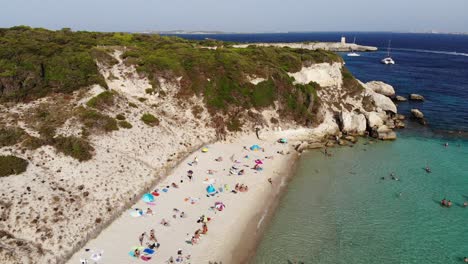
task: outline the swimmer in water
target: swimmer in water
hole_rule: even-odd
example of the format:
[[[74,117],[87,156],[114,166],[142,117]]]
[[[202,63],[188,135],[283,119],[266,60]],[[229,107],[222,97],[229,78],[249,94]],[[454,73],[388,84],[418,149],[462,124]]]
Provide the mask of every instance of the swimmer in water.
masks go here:
[[[425,170],[427,173],[431,173],[431,170],[428,165],[427,167],[426,165]]]

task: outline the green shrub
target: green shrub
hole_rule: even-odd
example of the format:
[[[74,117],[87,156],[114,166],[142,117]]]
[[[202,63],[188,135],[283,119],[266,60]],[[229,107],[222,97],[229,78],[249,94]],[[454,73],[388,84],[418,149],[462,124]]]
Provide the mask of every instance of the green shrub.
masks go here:
[[[47,145],[47,140],[31,136],[27,136],[25,140],[22,142],[22,146],[28,149],[33,150],[34,150],[42,146]]]
[[[157,118],[151,114],[147,113],[145,113],[141,118],[142,121],[146,124],[150,126],[155,126],[159,125],[160,122],[158,118]]]
[[[138,108],[138,106],[134,103],[133,102],[129,102],[128,105],[133,108]]]
[[[364,88],[354,77],[349,71],[346,67],[342,67],[341,71],[343,84],[342,83],[343,90],[347,91],[349,94],[354,95],[360,93]]]
[[[77,110],[77,114],[79,118],[85,127],[99,131],[106,132],[110,132],[118,129],[117,121],[113,118],[92,109],[87,109],[80,106]]]
[[[70,156],[80,161],[84,161],[92,159],[92,153],[94,149],[87,141],[81,138],[75,137],[74,136],[66,137],[60,136],[54,139],[54,145],[57,150],[58,151],[68,156]]]
[[[252,96],[252,101],[254,106],[257,107],[264,107],[268,106],[273,105],[273,103],[276,98],[276,88],[274,83],[273,80],[269,79],[269,80],[264,81],[257,84],[254,89]]]
[[[133,127],[129,122],[125,121],[119,121],[118,123],[120,127],[127,129],[129,129]]]
[[[28,161],[18,157],[10,155],[1,155],[0,158],[0,177],[3,177],[15,174],[21,174],[21,173],[26,171],[28,165]]]
[[[145,89],[145,91],[146,93],[151,95],[155,93],[155,90],[152,88],[149,88]]]
[[[137,99],[141,102],[144,102],[148,99],[141,97],[140,97]]]
[[[25,134],[23,130],[19,128],[11,127],[0,127],[0,147],[9,146],[15,145],[21,141]]]
[[[86,104],[89,108],[90,107],[102,110],[113,105],[114,103],[114,99],[115,93],[111,91],[105,91],[101,93],[90,99]]]
[[[117,114],[116,117],[117,120],[125,120],[126,119],[124,115],[122,114]]]
[[[242,131],[242,125],[239,119],[237,118],[231,118],[229,122],[227,123],[227,127],[228,131],[235,132]]]

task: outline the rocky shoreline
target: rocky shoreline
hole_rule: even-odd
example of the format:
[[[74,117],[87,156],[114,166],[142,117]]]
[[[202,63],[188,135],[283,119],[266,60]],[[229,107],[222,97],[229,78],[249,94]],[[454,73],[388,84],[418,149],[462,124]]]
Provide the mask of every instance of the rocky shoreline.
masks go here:
[[[250,43],[244,44],[234,45],[234,47],[241,48],[245,48],[252,45],[255,46],[261,46],[284,47],[304,49],[313,50],[320,50],[318,49],[337,52],[357,51],[360,52],[367,52],[376,51],[379,49],[376,47],[359,45],[351,43],[331,42],[301,42],[299,43]]]

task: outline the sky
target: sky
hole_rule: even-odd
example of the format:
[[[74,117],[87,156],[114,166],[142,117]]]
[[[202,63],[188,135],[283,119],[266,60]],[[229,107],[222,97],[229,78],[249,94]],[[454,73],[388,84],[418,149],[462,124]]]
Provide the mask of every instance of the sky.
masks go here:
[[[275,32],[298,31],[393,31],[416,32],[436,30],[442,32],[468,32],[468,0],[313,0],[73,0],[0,0],[0,27],[9,27],[19,25],[57,29],[67,27],[76,30],[105,31],[130,31],[135,32],[146,31],[185,30],[223,31],[228,32]]]

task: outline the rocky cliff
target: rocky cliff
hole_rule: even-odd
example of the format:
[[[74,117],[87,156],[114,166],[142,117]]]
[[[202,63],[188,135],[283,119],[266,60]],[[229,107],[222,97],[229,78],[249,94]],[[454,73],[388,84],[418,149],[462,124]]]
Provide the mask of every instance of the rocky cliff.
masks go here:
[[[14,156],[26,162],[26,166],[19,168],[9,159],[8,169],[1,163],[0,170],[5,172],[0,179],[0,263],[62,263],[74,251],[116,217],[144,191],[165,176],[167,171],[185,155],[211,141],[228,139],[243,133],[252,133],[257,126],[263,130],[292,129],[291,136],[301,137],[306,141],[326,143],[330,136],[339,137],[368,134],[381,139],[395,139],[394,129],[401,121],[395,106],[387,96],[377,93],[383,90],[359,82],[347,71],[338,55],[329,52],[263,47],[236,48],[217,43],[200,43],[170,38],[140,35],[36,31],[26,28],[1,31],[0,52],[4,55],[0,67],[1,98],[0,111],[0,157]],[[36,50],[32,53],[29,39],[35,39]],[[206,49],[206,45],[216,45],[216,49]],[[14,42],[18,50],[13,52]]]

